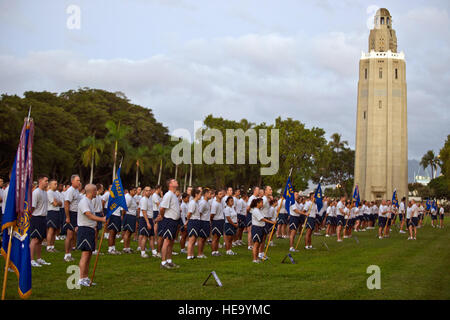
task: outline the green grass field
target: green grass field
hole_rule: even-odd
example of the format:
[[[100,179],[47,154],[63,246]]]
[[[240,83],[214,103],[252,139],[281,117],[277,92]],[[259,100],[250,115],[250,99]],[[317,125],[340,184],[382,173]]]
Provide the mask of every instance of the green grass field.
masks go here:
[[[76,251],[73,255],[76,260],[72,263],[63,262],[63,241],[57,241],[56,247],[60,252],[51,254],[46,252],[42,256],[53,265],[33,269],[33,292],[30,299],[223,299],[450,299],[450,229],[432,229],[428,221],[427,226],[418,230],[418,241],[406,241],[407,235],[393,231],[390,239],[376,239],[376,229],[365,232],[355,233],[353,239],[346,239],[341,243],[337,243],[335,238],[313,237],[314,250],[303,250],[293,255],[298,264],[280,263],[288,249],[288,239],[275,240],[276,246],[269,249],[270,260],[257,265],[251,262],[251,252],[245,247],[233,248],[239,255],[215,257],[210,256],[210,248],[205,249],[208,259],[187,260],[185,255],[174,256],[174,262],[180,265],[180,269],[168,270],[160,270],[160,260],[155,258],[143,259],[137,254],[123,254],[119,256],[101,255],[95,278],[96,287],[68,290],[66,283],[68,276],[66,270],[69,265],[77,264],[81,253]],[[378,265],[381,269],[381,290],[367,290],[366,282],[369,275],[365,271],[369,265]],[[13,273],[9,273],[7,292],[7,299],[19,299],[17,291],[17,279]],[[215,270],[224,286],[216,287],[212,277],[206,286],[201,286],[211,270]],[[1,259],[0,267],[4,270],[4,258]],[[175,250],[179,252],[179,244],[175,244]],[[136,242],[132,242],[132,248],[136,249]],[[324,240],[328,246],[329,252],[323,244]],[[122,245],[117,243],[116,248],[121,249]],[[90,274],[93,266],[92,260]]]

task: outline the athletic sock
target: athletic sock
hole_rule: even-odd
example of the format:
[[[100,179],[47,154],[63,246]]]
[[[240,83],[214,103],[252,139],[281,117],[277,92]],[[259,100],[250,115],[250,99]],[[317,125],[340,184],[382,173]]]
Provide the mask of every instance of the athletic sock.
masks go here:
[[[167,262],[166,261],[162,261],[161,263],[162,265],[166,265]]]

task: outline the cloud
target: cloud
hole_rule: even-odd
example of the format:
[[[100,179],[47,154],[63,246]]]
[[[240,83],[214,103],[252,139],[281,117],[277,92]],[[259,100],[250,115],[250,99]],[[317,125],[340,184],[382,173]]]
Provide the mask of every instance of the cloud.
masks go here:
[[[247,33],[242,35],[207,38],[197,38],[180,43],[171,53],[152,55],[143,59],[93,59],[68,51],[47,51],[31,52],[24,56],[0,55],[0,92],[20,94],[27,90],[47,90],[58,92],[85,86],[123,92],[134,102],[153,109],[156,117],[171,129],[182,128],[193,130],[193,121],[202,119],[208,114],[238,120],[245,118],[257,123],[262,122],[271,123],[277,116],[297,118],[309,127],[315,126],[325,128],[327,137],[337,131],[354,146],[355,137],[358,64],[361,51],[367,51],[367,29],[363,33],[335,32],[312,34]],[[447,72],[443,72],[443,63],[450,63],[448,39],[436,39],[431,31],[437,32],[435,20],[448,27],[448,14],[429,9],[419,18],[414,10],[398,17],[398,26],[408,31],[398,32],[400,47],[405,50],[407,57],[409,148],[409,157],[418,158],[427,150],[440,148],[448,132],[448,109],[450,80]],[[436,54],[440,59],[430,59],[430,52],[435,40],[442,44]],[[423,35],[419,40],[414,35]]]

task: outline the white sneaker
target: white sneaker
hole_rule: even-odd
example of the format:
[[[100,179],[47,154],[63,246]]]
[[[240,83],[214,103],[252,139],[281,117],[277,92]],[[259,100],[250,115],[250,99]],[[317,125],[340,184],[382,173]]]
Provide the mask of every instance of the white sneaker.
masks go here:
[[[172,254],[173,255],[178,255],[179,253],[173,251]]]
[[[342,242],[343,240],[342,239],[338,239],[337,242]]]
[[[51,263],[45,261],[44,259],[40,258],[36,261],[41,265],[51,265]]]
[[[207,255],[206,257],[203,253],[203,255],[198,255],[197,258],[202,259],[207,259]]]
[[[254,260],[251,262],[256,263],[261,263],[261,260]]]
[[[187,256],[187,258],[188,260],[195,259],[195,256]]]
[[[248,250],[252,250],[253,248],[253,246],[248,246]]]
[[[124,243],[124,242],[123,238],[120,242],[120,243]]]
[[[144,258],[149,258],[148,254],[144,252],[145,253],[141,253],[141,257]]]
[[[300,252],[293,247],[290,247],[289,252]]]
[[[188,251],[184,248],[182,249],[180,249],[180,253],[186,254],[187,252]]]
[[[69,262],[74,261],[74,258],[71,256],[66,256],[65,258],[64,256],[64,261]]]
[[[229,255],[236,255],[238,254],[232,251],[233,250],[230,250],[226,251],[226,254]]]
[[[383,239],[383,237],[381,236],[379,236],[378,239]]]
[[[327,237],[327,238],[331,236],[328,234],[326,234],[325,237]]]
[[[37,262],[38,261],[32,260],[31,261],[31,266],[34,267],[42,267],[42,265]]]

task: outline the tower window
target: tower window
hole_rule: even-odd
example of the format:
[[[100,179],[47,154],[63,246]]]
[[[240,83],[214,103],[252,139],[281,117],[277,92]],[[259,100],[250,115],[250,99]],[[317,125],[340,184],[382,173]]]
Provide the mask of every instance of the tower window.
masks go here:
[[[379,68],[379,78],[382,79],[382,68]]]
[[[381,17],[381,24],[384,25],[384,17]]]
[[[379,109],[383,108],[382,107],[382,102],[383,101],[379,100]]]
[[[366,111],[364,111],[363,116],[364,119],[366,119]]]
[[[389,17],[386,18],[386,23],[389,24]]]
[[[396,67],[395,72],[395,79],[398,79],[398,70]]]
[[[367,79],[368,75],[368,71],[366,67],[365,72],[365,79]]]

